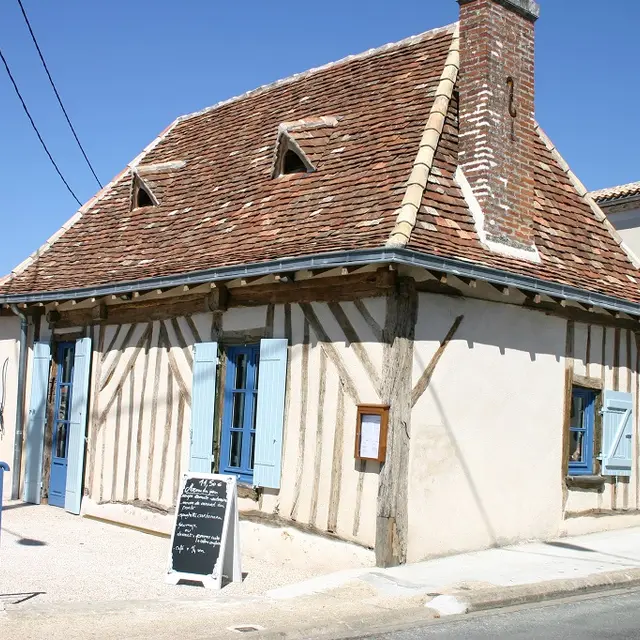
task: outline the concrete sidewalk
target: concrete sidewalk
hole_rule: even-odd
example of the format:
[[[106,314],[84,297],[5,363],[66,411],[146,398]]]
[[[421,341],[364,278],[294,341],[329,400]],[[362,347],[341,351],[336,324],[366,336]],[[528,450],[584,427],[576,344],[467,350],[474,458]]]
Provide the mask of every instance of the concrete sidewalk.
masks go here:
[[[235,637],[237,626],[257,629],[247,635],[264,638],[348,638],[385,625],[422,621],[449,614],[530,602],[610,587],[640,586],[640,528],[616,531],[469,553],[389,569],[357,568],[324,575],[248,558],[245,564],[249,573],[244,583],[231,585],[216,593],[190,587],[166,587],[160,579],[167,541],[100,523],[70,517],[60,510],[51,510],[51,523],[61,531],[31,531],[31,511],[26,507],[7,512],[5,538],[0,549],[0,593],[7,605],[0,619],[0,634],[7,637],[59,639],[73,637],[112,639],[174,638],[178,628],[182,640],[201,638],[211,640]],[[139,561],[133,572],[130,558],[122,557],[127,548]],[[23,601],[20,596],[38,591],[34,596]]]
[[[573,581],[577,589],[582,584],[598,579],[599,582],[622,576],[640,576],[640,528],[634,528],[560,539],[555,541],[533,543],[468,553],[387,569],[355,569],[319,577],[268,591],[267,596],[278,599],[326,592],[352,582],[361,582],[372,586],[381,597],[412,597],[429,594],[470,594],[489,589],[505,589],[537,585],[554,581]]]

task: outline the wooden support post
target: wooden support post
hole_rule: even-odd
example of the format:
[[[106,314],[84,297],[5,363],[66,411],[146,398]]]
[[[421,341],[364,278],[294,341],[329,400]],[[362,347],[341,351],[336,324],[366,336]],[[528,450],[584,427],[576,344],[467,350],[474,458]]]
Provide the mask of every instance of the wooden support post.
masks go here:
[[[394,265],[388,265],[388,267],[382,267],[376,271],[376,286],[379,288],[385,288],[395,286],[397,279],[397,271],[393,269]]]
[[[108,312],[106,304],[101,303],[96,306],[92,308],[92,318],[95,320],[106,320],[108,316]]]
[[[206,311],[225,311],[228,306],[228,289],[223,286],[218,286],[206,297]]]
[[[399,278],[395,288],[388,296],[384,334],[385,342],[389,345],[383,371],[383,403],[390,404],[387,445],[387,458],[380,471],[376,528],[375,553],[377,566],[384,567],[394,566],[406,562],[408,538],[408,477],[411,416],[411,373],[413,361],[413,343],[417,318],[418,299],[413,279]]]

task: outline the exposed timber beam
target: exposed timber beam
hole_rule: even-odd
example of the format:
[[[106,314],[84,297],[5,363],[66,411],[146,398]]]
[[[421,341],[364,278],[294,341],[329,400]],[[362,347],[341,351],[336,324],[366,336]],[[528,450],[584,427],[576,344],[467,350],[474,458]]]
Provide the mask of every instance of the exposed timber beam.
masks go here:
[[[549,296],[553,302],[554,302],[562,307],[566,307],[567,305],[567,300],[564,298],[552,296]]]
[[[438,271],[428,270],[428,273],[442,284],[447,284],[448,280],[448,276],[447,273]]]
[[[494,289],[504,296],[508,296],[510,294],[509,287],[510,286],[501,285],[488,282],[489,285]]]
[[[276,274],[274,278],[276,282],[285,283],[290,283],[295,281],[295,273],[293,272],[288,272],[286,273]]]
[[[256,276],[252,277],[248,277],[240,278],[240,285],[243,286],[248,286],[257,282],[264,279],[266,277],[264,276]],[[214,284],[216,283],[211,283]]]
[[[471,288],[476,288],[477,286],[477,280],[473,278],[470,278],[462,276],[456,276],[458,280],[462,282],[467,286]]]

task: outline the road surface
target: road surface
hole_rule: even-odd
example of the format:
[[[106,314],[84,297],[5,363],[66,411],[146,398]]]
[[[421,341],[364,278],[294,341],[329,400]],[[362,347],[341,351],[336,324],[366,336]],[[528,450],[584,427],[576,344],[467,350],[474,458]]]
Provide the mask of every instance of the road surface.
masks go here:
[[[624,590],[564,599],[550,603],[543,603],[516,608],[497,610],[441,619],[417,628],[360,636],[372,640],[569,640],[629,640],[640,639],[640,590]]]

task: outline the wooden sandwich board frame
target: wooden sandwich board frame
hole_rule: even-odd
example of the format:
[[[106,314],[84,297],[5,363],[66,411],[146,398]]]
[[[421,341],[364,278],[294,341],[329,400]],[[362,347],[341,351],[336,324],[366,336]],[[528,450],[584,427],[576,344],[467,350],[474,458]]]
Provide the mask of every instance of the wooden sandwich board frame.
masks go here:
[[[236,476],[193,472],[188,472],[183,475],[176,500],[175,515],[169,548],[166,583],[175,585],[181,580],[201,582],[204,587],[212,589],[221,589],[223,575],[233,582],[242,582],[237,485],[237,480]],[[179,515],[180,499],[183,493],[187,480],[194,479],[216,480],[227,483],[227,504],[224,517],[218,558],[211,574],[206,575],[180,572],[173,569],[172,562],[172,553]]]

